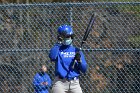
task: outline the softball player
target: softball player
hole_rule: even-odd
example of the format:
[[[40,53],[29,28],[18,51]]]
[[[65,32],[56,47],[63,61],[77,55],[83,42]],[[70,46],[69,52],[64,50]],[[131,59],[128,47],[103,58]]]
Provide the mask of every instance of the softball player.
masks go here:
[[[33,79],[33,84],[35,91],[34,93],[49,93],[49,91],[48,91],[51,85],[51,81],[52,82],[49,75],[46,73],[47,69],[48,68],[44,65],[42,65],[41,70],[40,72],[36,73],[36,74]]]
[[[79,78],[80,72],[81,72],[85,73],[87,69],[87,64],[85,59],[84,56],[83,52],[81,51],[77,48],[72,45],[72,43],[74,36],[73,31],[71,26],[67,25],[63,25],[59,27],[58,28],[58,41],[51,49],[49,55],[50,59],[55,62],[55,77],[56,75],[52,89],[52,93],[82,93],[82,90],[79,83]]]

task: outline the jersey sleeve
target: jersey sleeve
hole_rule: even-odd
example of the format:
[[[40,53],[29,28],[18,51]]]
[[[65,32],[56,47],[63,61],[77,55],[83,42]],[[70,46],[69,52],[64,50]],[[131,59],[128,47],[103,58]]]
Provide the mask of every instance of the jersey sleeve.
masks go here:
[[[45,85],[41,85],[41,81],[40,83],[38,74],[36,74],[33,79],[33,85],[36,91],[37,90],[41,90],[46,88],[46,86]]]
[[[49,75],[48,76],[48,87],[50,87],[52,85],[52,81]]]
[[[78,63],[80,71],[84,73],[87,71],[87,65],[84,55],[82,51],[80,51],[81,57],[81,63]]]
[[[59,49],[61,45],[62,44],[56,43],[51,49],[49,52],[49,57],[51,61],[55,61],[57,59],[59,51]]]

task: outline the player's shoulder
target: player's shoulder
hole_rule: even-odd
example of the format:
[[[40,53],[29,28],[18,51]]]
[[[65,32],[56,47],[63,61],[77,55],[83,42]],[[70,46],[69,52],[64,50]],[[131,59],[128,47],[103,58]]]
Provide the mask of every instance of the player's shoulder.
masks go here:
[[[36,73],[34,76],[34,78],[36,78],[40,76],[39,73]]]
[[[49,76],[48,73],[45,73],[46,76]]]
[[[81,50],[77,47],[75,47],[75,51],[78,52]]]

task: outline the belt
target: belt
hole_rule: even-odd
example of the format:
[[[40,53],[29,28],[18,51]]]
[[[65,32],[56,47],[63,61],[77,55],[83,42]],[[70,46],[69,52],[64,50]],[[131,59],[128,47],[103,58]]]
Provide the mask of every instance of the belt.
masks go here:
[[[80,78],[78,77],[73,77],[69,78],[65,77],[57,76],[59,79],[71,81],[69,80],[76,80]]]

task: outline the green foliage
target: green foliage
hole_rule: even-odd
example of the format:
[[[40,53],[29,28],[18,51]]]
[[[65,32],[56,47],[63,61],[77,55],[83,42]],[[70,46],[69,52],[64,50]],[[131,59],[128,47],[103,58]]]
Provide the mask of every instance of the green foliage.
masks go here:
[[[136,6],[128,5],[120,5],[122,6],[118,6],[118,9],[122,12],[127,12],[136,13],[140,13],[140,6]]]
[[[33,3],[36,2],[34,3],[47,2],[69,2],[66,0],[2,0],[4,1],[0,1],[0,3]],[[83,1],[88,2],[86,1],[97,2],[139,2],[139,0],[71,0],[71,2],[77,2],[75,1],[79,2]]]
[[[130,36],[128,39],[129,42],[131,43],[132,47],[140,48],[140,35],[136,36]]]
[[[99,2],[138,2],[140,0],[94,0],[92,1]]]

